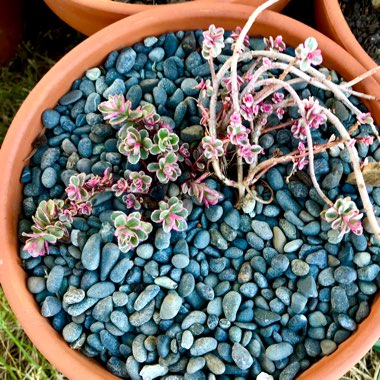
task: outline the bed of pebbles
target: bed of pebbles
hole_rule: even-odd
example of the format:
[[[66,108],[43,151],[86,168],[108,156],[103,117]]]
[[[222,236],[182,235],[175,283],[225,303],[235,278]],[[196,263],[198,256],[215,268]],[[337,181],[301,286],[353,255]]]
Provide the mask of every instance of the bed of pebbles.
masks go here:
[[[250,216],[234,209],[234,192],[210,178],[207,184],[223,193],[223,199],[215,206],[205,208],[190,198],[184,198],[184,205],[189,210],[188,231],[167,233],[156,226],[149,239],[132,252],[121,253],[117,247],[110,215],[113,210],[125,210],[125,206],[109,192],[96,196],[93,214],[87,218],[75,217],[70,244],[52,245],[49,256],[33,258],[24,251],[19,251],[28,275],[27,286],[41,306],[41,312],[72,347],[102,362],[113,374],[134,379],[238,379],[253,378],[263,370],[282,380],[292,379],[318,359],[333,352],[369,313],[372,299],[378,288],[380,248],[372,244],[366,231],[362,236],[347,235],[339,246],[327,242],[328,225],[321,220],[320,213],[324,205],[305,176],[293,176],[288,184],[285,180],[291,166],[282,165],[271,169],[264,177],[274,192],[274,200],[268,206],[258,202]],[[20,178],[24,185],[23,213],[20,220],[19,232],[29,232],[32,217],[40,200],[64,197],[64,189],[71,175],[81,172],[101,175],[108,166],[115,174],[126,169],[126,161],[117,150],[115,131],[104,122],[96,107],[111,94],[124,93],[134,107],[145,102],[153,103],[166,122],[174,128],[183,140],[199,141],[203,134],[195,99],[198,94],[193,85],[210,74],[209,67],[199,52],[202,31],[179,32],[146,39],[130,48],[112,52],[101,67],[89,69],[59,101],[55,108],[44,112],[42,119],[47,131],[47,145],[39,148]],[[316,156],[315,168],[318,181],[332,200],[343,194],[357,199],[356,187],[344,182],[351,169],[347,152],[334,149]],[[289,131],[285,129],[262,135],[260,142],[268,158],[277,148],[285,153],[299,144]],[[331,98],[331,94],[310,87],[306,84],[297,84],[296,90],[303,98],[314,95],[335,110],[339,118],[349,126],[354,119],[343,104]],[[358,143],[360,157],[369,156],[370,161],[380,159],[379,142],[369,146]],[[152,191],[152,197],[181,196],[179,186],[173,183]],[[380,189],[369,188],[376,215],[380,215]],[[326,126],[312,132],[315,142],[325,142]],[[253,48],[264,48],[262,39],[250,39]],[[364,135],[371,132],[364,124],[354,133]],[[222,63],[231,52],[227,49],[218,59]],[[338,80],[336,73],[320,69]],[[257,190],[261,194],[265,187],[259,186]]]

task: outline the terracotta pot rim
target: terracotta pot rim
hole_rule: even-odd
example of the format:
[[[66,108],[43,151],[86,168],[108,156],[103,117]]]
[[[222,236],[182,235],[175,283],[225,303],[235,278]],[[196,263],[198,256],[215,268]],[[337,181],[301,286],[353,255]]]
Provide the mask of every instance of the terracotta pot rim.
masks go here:
[[[319,0],[314,3],[317,11],[317,23],[323,25],[322,30],[332,37],[337,42],[342,46],[360,62],[365,67],[369,70],[379,65],[375,62],[372,58],[362,47],[353,33],[346,20],[341,8],[338,0]],[[380,81],[380,72],[374,76]],[[329,30],[323,30],[326,26]]]
[[[168,4],[157,5],[157,6],[142,4],[132,4],[117,2],[109,0],[43,0],[51,9],[55,13],[72,27],[86,35],[90,35],[99,30],[122,18],[142,11],[154,9],[167,9]],[[252,6],[260,5],[265,0],[194,0],[190,2],[174,4],[169,6],[181,6],[190,4],[195,1],[199,2],[211,2],[215,5],[228,7],[232,4],[242,4]],[[278,0],[270,9],[276,11],[280,11],[288,4],[290,0]]]
[[[128,15],[136,13],[143,11],[150,10],[153,5],[141,4],[134,4],[121,2],[117,1],[107,0],[72,0],[72,2],[77,3],[79,6],[87,8],[93,8],[103,12],[111,12],[118,13],[122,15]],[[167,6],[167,4],[154,5],[156,6]],[[200,1],[198,0],[192,0],[195,1]]]
[[[33,297],[26,287],[26,275],[21,265],[17,248],[17,217],[20,208],[21,194],[21,185],[18,180],[24,165],[23,159],[30,151],[30,145],[41,128],[41,112],[45,109],[54,106],[59,98],[68,90],[73,80],[78,78],[87,69],[99,64],[110,51],[132,44],[145,37],[170,31],[204,28],[211,22],[233,28],[251,13],[252,7],[237,5],[227,10],[217,9],[211,4],[205,3],[172,5],[168,13],[168,8],[151,10],[120,21],[102,30],[80,44],[59,61],[34,88],[21,107],[13,121],[0,152],[0,170],[2,177],[0,184],[0,229],[3,233],[0,243],[0,280],[11,306],[26,332],[44,356],[70,379],[89,379],[94,380],[117,379],[98,364],[68,347],[61,337],[41,314]],[[359,325],[358,330],[331,355],[320,360],[298,378],[302,379],[326,379],[335,380],[364,355],[367,350],[374,344],[380,334],[380,302],[378,296],[372,305],[371,315]],[[288,17],[269,11],[260,16],[255,27],[262,34],[274,34],[281,27],[285,41],[294,46],[310,35],[316,37],[322,50],[326,52],[326,66],[336,68],[348,80],[364,72],[364,68],[352,57],[340,47],[325,36],[305,25]],[[356,88],[373,94],[379,91],[379,85],[370,77]],[[380,120],[380,104],[371,104],[369,108],[373,111],[378,123]],[[328,57],[333,52],[340,58]],[[181,28],[175,27],[177,21]]]
[[[118,13],[121,15],[128,15],[152,9],[153,5],[143,4],[136,4],[126,3],[118,1],[108,0],[72,0],[73,3],[77,3],[79,7],[92,8],[103,12],[107,12]],[[280,0],[277,4],[283,8],[290,0]],[[219,0],[217,1],[228,3],[236,3],[240,0]],[[153,7],[160,7],[164,6],[165,7],[174,5],[176,6],[179,4],[160,4]],[[191,0],[194,1],[209,1],[211,2],[216,0]]]

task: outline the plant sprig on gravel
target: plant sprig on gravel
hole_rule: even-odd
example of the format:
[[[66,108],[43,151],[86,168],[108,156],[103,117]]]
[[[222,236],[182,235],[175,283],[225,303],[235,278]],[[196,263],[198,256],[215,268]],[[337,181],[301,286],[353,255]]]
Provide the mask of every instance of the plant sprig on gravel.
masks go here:
[[[115,231],[115,235],[117,238],[119,247],[122,252],[127,252],[132,249],[137,247],[141,242],[145,241],[148,237],[153,228],[149,222],[145,222],[141,220],[141,213],[137,212],[134,212],[128,215],[127,215],[121,211],[116,211],[111,214],[111,219],[113,222],[116,229]]]
[[[210,66],[212,91],[209,108],[204,107],[201,98],[211,93],[203,90],[198,103],[203,115],[207,115],[207,138],[211,141],[230,141],[224,147],[224,154],[219,154],[209,143],[205,151],[213,169],[213,174],[226,185],[236,188],[239,193],[238,205],[244,203],[244,197],[260,200],[255,191],[256,182],[272,167],[279,163],[294,162],[292,174],[296,171],[307,169],[312,183],[319,195],[331,209],[336,210],[336,206],[321,189],[315,175],[314,166],[314,154],[325,151],[329,146],[319,146],[314,143],[311,131],[327,123],[335,127],[341,137],[339,143],[343,144],[349,153],[363,207],[376,237],[380,242],[380,228],[376,220],[361,171],[358,153],[355,147],[355,141],[338,118],[327,108],[321,105],[315,97],[301,99],[292,86],[297,83],[305,82],[324,90],[328,90],[354,114],[360,124],[369,124],[376,138],[380,139],[372,117],[369,113],[362,113],[349,99],[346,93],[369,99],[376,98],[353,91],[350,87],[378,70],[374,69],[346,84],[335,84],[313,67],[322,63],[322,53],[315,38],[309,37],[295,49],[295,58],[287,53],[285,44],[281,36],[266,38],[267,50],[249,51],[245,42],[247,34],[259,14],[278,0],[269,0],[255,10],[242,30],[237,33],[233,33],[227,41],[223,40],[223,30],[213,25],[205,32],[202,53]],[[281,120],[288,112],[288,107],[297,107],[299,117],[292,121],[283,123],[282,128],[290,127],[294,138],[300,140],[298,150],[265,160],[260,162],[258,154],[263,151],[258,143],[260,136],[273,129],[268,124],[269,117]],[[221,48],[226,43],[231,43],[232,55],[215,74],[213,59],[218,57]],[[250,61],[251,68],[242,75],[238,72],[238,63]],[[339,236],[353,230],[342,227],[339,232]],[[223,103],[223,112],[217,112],[217,102]],[[360,231],[361,222],[357,220],[355,232]],[[236,165],[237,175],[227,168]],[[335,232],[336,223],[331,225]]]
[[[329,238],[329,242],[333,243],[337,243],[341,241],[344,235],[350,232],[354,233],[356,235],[360,235],[363,233],[363,229],[361,221],[363,214],[358,209],[355,203],[351,199],[350,197],[346,197],[342,199],[341,198],[337,199],[333,206],[326,210],[322,211],[321,216],[326,221],[331,224],[332,229],[328,233]]]
[[[181,231],[185,231],[187,228],[187,224],[186,219],[188,215],[187,209],[183,207],[183,202],[176,197],[171,197],[167,202],[163,201],[159,202],[159,209],[152,212],[151,218],[153,222],[158,223],[162,223],[162,227],[165,232],[169,232],[172,230]]]
[[[254,11],[243,29],[237,29],[225,42],[223,29],[212,24],[204,34],[202,54],[210,66],[211,80],[202,80],[196,87],[201,91],[198,103],[202,117],[200,124],[206,126],[200,144],[182,144],[176,132],[160,118],[152,104],[146,104],[133,109],[130,101],[121,94],[111,96],[97,107],[105,121],[117,130],[117,148],[130,164],[141,166],[143,170],[126,172],[115,182],[112,174],[107,170],[103,177],[93,176],[88,179],[84,172],[72,177],[66,190],[67,202],[55,200],[41,202],[37,210],[31,234],[23,234],[28,238],[24,248],[33,256],[48,254],[48,245],[68,238],[73,218],[78,215],[90,215],[92,211],[91,199],[98,193],[104,191],[113,191],[117,197],[121,197],[130,216],[120,213],[114,217],[118,240],[124,251],[134,248],[145,239],[151,230],[148,222],[143,222],[143,211],[139,211],[149,197],[151,187],[178,181],[184,194],[194,197],[208,207],[217,203],[222,196],[203,181],[212,174],[226,185],[238,189],[237,207],[253,200],[264,201],[256,195],[255,185],[269,169],[280,163],[293,162],[293,168],[288,178],[296,172],[307,169],[310,179],[318,194],[329,208],[321,213],[321,217],[331,224],[330,242],[339,242],[349,231],[359,235],[362,231],[361,219],[363,215],[351,198],[337,199],[334,203],[321,189],[315,175],[314,155],[337,146],[343,146],[348,151],[364,211],[376,237],[380,241],[380,228],[376,220],[361,170],[361,164],[355,145],[356,141],[369,145],[374,136],[363,136],[355,140],[334,113],[312,96],[302,100],[292,86],[305,82],[321,89],[330,91],[357,117],[357,125],[369,124],[374,135],[380,142],[380,137],[370,113],[363,113],[348,99],[347,93],[370,99],[375,98],[354,91],[349,87],[377,71],[374,69],[345,84],[335,84],[313,67],[322,63],[322,53],[315,38],[309,37],[295,49],[295,57],[288,54],[282,36],[266,38],[267,50],[250,51],[247,34],[258,15],[278,0],[268,0]],[[150,209],[152,221],[163,224],[164,231],[182,231],[187,228],[186,220],[187,212],[180,199],[173,197],[159,202],[159,210]],[[298,150],[261,160],[259,155],[265,151],[259,144],[260,136],[273,130],[288,127],[294,138],[299,140]],[[341,134],[339,140],[332,134],[327,143],[318,145],[313,141],[312,132],[327,123]],[[233,53],[216,73],[213,61],[229,43]],[[241,61],[250,62],[250,68],[243,74],[237,71]],[[274,127],[269,125],[270,117],[280,120],[286,117],[285,122]],[[289,119],[289,107],[296,107],[299,117]],[[202,100],[209,97],[209,108]],[[222,110],[217,112],[218,103],[222,105]],[[135,223],[137,230],[130,232]]]

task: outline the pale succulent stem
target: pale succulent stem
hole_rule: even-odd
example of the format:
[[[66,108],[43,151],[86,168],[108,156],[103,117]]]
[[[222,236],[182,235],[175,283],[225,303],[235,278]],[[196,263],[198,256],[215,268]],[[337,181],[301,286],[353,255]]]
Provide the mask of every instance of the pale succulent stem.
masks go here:
[[[255,102],[260,103],[258,102],[262,101],[257,99],[264,99],[266,98],[277,90],[276,85],[273,84],[269,86],[264,86],[264,87],[259,93],[255,95]],[[279,77],[278,80],[283,81],[287,74],[288,74],[292,67],[296,62],[296,58],[293,59],[293,60],[289,62]],[[254,78],[252,78],[251,82],[253,83]],[[265,71],[269,70],[268,69],[267,67]],[[271,68],[271,66],[268,67]]]
[[[293,65],[290,70],[290,73],[294,74],[300,78],[304,79],[304,81],[314,86],[323,90],[331,90],[330,84],[344,92],[363,98],[371,100],[379,100],[374,96],[365,94],[346,88],[344,84],[335,84],[329,81],[317,70],[311,67],[306,72],[302,71]],[[250,58],[265,57],[272,59],[278,59],[289,63],[276,62],[272,62],[271,66],[268,66],[263,72],[267,71],[273,68],[283,69],[283,71],[294,58],[285,54],[273,51],[251,51],[241,55],[240,59],[242,60]],[[254,79],[252,79],[242,92],[242,96],[253,88],[249,87],[254,84]],[[314,77],[307,74],[313,73]],[[343,93],[342,95],[347,99]]]
[[[377,221],[373,210],[373,206],[369,197],[363,175],[361,169],[360,165],[360,161],[358,153],[355,147],[351,142],[351,138],[348,132],[337,117],[330,111],[324,108],[323,111],[326,115],[331,123],[335,126],[338,131],[343,139],[346,147],[349,153],[350,158],[356,180],[357,187],[362,201],[364,210],[366,214],[370,225],[374,232],[374,234],[380,242],[380,227]]]
[[[270,0],[258,8],[253,12],[238,38],[233,56],[224,63],[213,79],[213,93],[210,100],[210,106],[209,131],[211,136],[216,136],[216,106],[219,88],[221,80],[231,66],[231,79],[232,89],[231,94],[234,110],[240,112],[237,76],[237,62],[247,58],[264,57],[282,60],[289,63],[274,62],[266,69],[259,68],[254,74],[255,78],[251,81],[242,92],[241,97],[253,88],[272,82],[279,84],[273,90],[265,92],[264,99],[279,88],[286,88],[296,101],[303,118],[304,110],[302,103],[297,94],[290,85],[304,81],[324,90],[331,90],[336,98],[342,101],[355,115],[362,113],[347,98],[346,93],[373,100],[377,97],[360,93],[347,88],[347,87],[357,83],[376,72],[379,69],[373,69],[354,80],[344,85],[337,85],[328,80],[317,69],[309,68],[305,73],[297,68],[298,64],[293,57],[273,51],[256,51],[238,54],[244,43],[244,37],[250,29],[258,14],[267,7],[277,2],[277,0]],[[238,157],[238,182],[230,180],[224,175],[221,169],[219,160],[213,160],[212,163],[216,176],[225,184],[239,189],[240,196],[245,192],[247,187],[255,180],[255,175],[268,166],[272,166],[282,162],[288,162],[294,160],[294,156],[290,154],[286,156],[267,160],[250,169],[246,179],[242,181],[242,164],[240,169]],[[380,229],[375,219],[362,174],[356,149],[348,146],[346,141],[353,164],[355,174],[358,179],[358,187],[369,221],[375,232],[376,236],[380,239]],[[307,127],[307,133],[308,153],[311,179],[316,190],[321,197],[330,206],[332,203],[321,190],[315,176],[314,169],[314,157],[313,144],[310,131]],[[268,79],[257,82],[258,76],[271,68],[276,68],[285,70],[299,77],[286,82],[278,80]],[[330,111],[323,109],[329,119],[337,128],[340,133],[344,129],[346,138],[351,138],[340,122]],[[371,125],[374,133],[380,141],[380,137],[375,127]]]
[[[216,107],[218,92],[221,80],[223,78],[229,67],[231,58],[219,69],[219,70],[215,77],[215,78],[212,84],[213,90],[212,95],[210,101],[210,111],[208,124],[210,137],[211,136],[217,137],[216,124]],[[227,186],[238,188],[237,184],[233,181],[229,180],[222,172],[220,162],[217,158],[212,161],[212,166],[216,176]]]
[[[314,161],[313,144],[311,136],[309,127],[306,121],[304,104],[302,102],[296,91],[287,83],[281,80],[273,78],[262,80],[268,84],[281,84],[286,91],[292,96],[297,105],[302,118],[304,118],[308,148],[309,148],[309,174],[313,184],[317,192],[324,201],[328,204],[333,204],[323,192],[320,187],[318,182],[316,179],[314,169]],[[253,178],[253,172],[252,168],[250,168],[247,179],[248,184]]]
[[[297,58],[294,58],[293,60],[289,62],[287,66],[283,72],[280,76],[279,79],[283,81],[286,76],[291,70],[291,69],[296,62],[297,62]]]
[[[261,135],[262,125],[261,127],[260,123],[259,121],[256,129],[253,123],[253,121],[250,121],[251,135],[251,143],[257,145],[258,143],[259,138]],[[257,165],[258,159],[258,155],[256,155],[253,160],[252,165],[251,163],[250,167],[254,167]]]
[[[212,58],[210,58],[209,57],[208,62],[210,69],[211,76],[212,82],[213,84],[216,79],[215,68],[214,63]]]
[[[241,93],[240,98],[242,98],[253,89],[260,76],[270,69],[271,68],[264,66],[260,66],[255,72],[247,85],[243,90]]]
[[[256,8],[256,9],[250,16],[244,27],[240,33],[238,37],[235,45],[233,54],[231,62],[231,96],[233,104],[234,112],[239,113],[240,111],[239,95],[238,82],[237,65],[239,60],[240,53],[244,47],[244,41],[245,37],[248,33],[259,14],[269,7],[277,2],[279,0],[268,0],[263,4]],[[244,176],[243,171],[243,159],[241,155],[237,154],[237,169],[238,173],[239,193],[239,199],[242,199],[244,197],[246,189],[243,185]]]
[[[333,207],[333,203],[325,194],[321,189],[315,175],[314,162],[314,154],[313,143],[311,134],[309,126],[306,126],[306,132],[307,144],[309,149],[308,153],[309,163],[309,174],[315,189],[324,202],[331,207]]]
[[[345,88],[347,87],[351,87],[365,79],[371,76],[380,71],[380,65],[379,65],[360,75],[354,79],[341,85],[341,87]]]

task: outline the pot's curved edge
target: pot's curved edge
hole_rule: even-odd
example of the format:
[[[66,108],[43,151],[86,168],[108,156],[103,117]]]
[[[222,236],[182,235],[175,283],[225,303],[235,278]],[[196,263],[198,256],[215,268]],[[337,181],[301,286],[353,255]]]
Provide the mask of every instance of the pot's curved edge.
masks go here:
[[[118,21],[123,18],[149,9],[149,5],[139,4],[126,4],[121,2],[108,0],[62,0],[58,1],[54,0],[43,0],[53,12],[65,22],[72,27],[82,33],[88,36],[93,34],[113,23]]]
[[[12,308],[25,330],[37,347],[56,367],[67,375],[71,380],[87,378],[96,379],[117,379],[92,361],[80,354],[71,350],[46,319],[41,316],[34,300],[24,284],[26,276],[17,253],[17,218],[21,196],[21,187],[19,179],[24,163],[21,159],[17,160],[18,153],[25,158],[30,151],[30,144],[41,129],[40,115],[43,110],[57,102],[58,96],[68,90],[68,86],[60,84],[77,79],[84,71],[71,62],[80,62],[80,67],[90,68],[97,64],[112,50],[129,45],[138,40],[147,36],[174,30],[174,19],[181,25],[181,29],[193,29],[197,27],[207,27],[211,20],[222,25],[226,28],[233,28],[250,14],[252,8],[239,5],[228,11],[215,10],[210,4],[198,4],[173,6],[171,12],[155,10],[133,16],[108,27],[80,44],[53,67],[32,91],[15,117],[0,152],[0,171],[2,175],[0,186],[0,229],[4,231],[0,246],[0,257],[1,261],[0,279]],[[302,375],[300,379],[335,379],[344,373],[349,368],[343,363],[352,363],[359,360],[380,334],[380,326],[377,322],[380,312],[379,298],[376,299],[370,315],[359,327],[358,332],[354,333],[336,352],[316,363]],[[256,28],[261,33],[276,34],[279,24],[288,44],[294,46],[301,42],[297,35],[301,33],[303,39],[310,35],[317,38],[323,50],[335,51],[340,58],[333,66],[334,58],[326,58],[325,62],[327,66],[338,67],[338,71],[349,80],[365,71],[363,67],[340,47],[318,32],[294,20],[287,24],[292,19],[272,12],[267,12],[259,17]],[[370,78],[356,87],[360,91],[379,91],[375,81]],[[370,108],[374,113],[376,120],[380,121],[380,104],[373,104]],[[112,33],[123,31],[117,37],[113,37]],[[352,347],[351,343],[360,344],[360,347]],[[348,67],[352,68],[352,73],[348,75]],[[222,21],[224,15],[230,19]],[[145,29],[148,24],[151,29]],[[23,139],[18,138],[21,133]],[[159,15],[164,18],[162,22]]]
[[[51,10],[59,16],[64,21],[69,25],[80,32],[88,36],[93,34],[113,23],[125,17],[144,11],[151,10],[153,6],[142,4],[127,4],[119,1],[103,0],[62,0],[58,1],[54,0],[44,0]],[[264,0],[218,0],[219,5],[222,2],[225,7],[229,4],[240,4],[252,6],[257,6],[264,2]],[[291,0],[280,0],[269,8],[274,11],[281,11]],[[194,1],[213,2],[216,4],[215,0],[196,0]],[[166,7],[169,5],[159,5],[159,7]],[[178,5],[183,6],[183,4],[174,4],[169,6]]]
[[[378,66],[374,60],[370,57],[360,44],[351,30],[341,10],[338,0],[318,0],[314,2],[317,28],[322,32],[331,38],[343,47],[351,54],[368,70]],[[380,72],[374,75],[374,77],[380,84]]]

